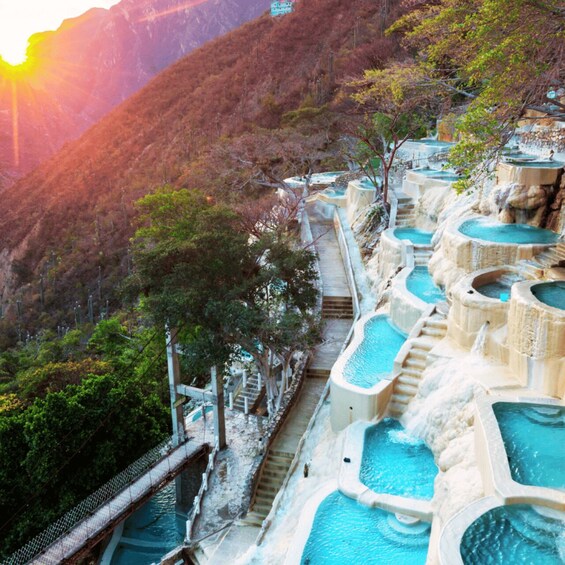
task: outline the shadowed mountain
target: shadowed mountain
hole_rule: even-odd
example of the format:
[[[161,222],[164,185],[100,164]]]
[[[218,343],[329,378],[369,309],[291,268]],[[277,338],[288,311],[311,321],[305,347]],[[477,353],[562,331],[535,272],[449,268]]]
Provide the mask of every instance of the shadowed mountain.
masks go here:
[[[65,20],[58,30],[36,34],[30,38],[27,63],[19,70],[0,63],[0,188],[12,177],[24,174],[58,150],[64,143],[77,137],[109,111],[136,91],[169,65],[207,41],[221,35],[258,16],[268,8],[270,0],[124,0],[108,10],[95,8],[76,18]]]
[[[164,182],[180,184],[205,150],[219,139],[233,138],[257,127],[277,127],[284,113],[299,108],[307,100],[331,101],[340,82],[368,67],[377,66],[398,51],[395,40],[384,36],[380,3],[373,0],[305,0],[298,3],[295,13],[278,19],[263,16],[199,48],[154,78],[148,85],[109,114],[76,141],[65,146],[57,155],[3,192],[3,212],[0,216],[0,296],[6,313],[14,317],[16,300],[20,300],[24,318],[36,320],[40,295],[50,318],[70,322],[69,313],[78,301],[85,312],[88,296],[92,294],[97,313],[129,270],[127,246],[132,233],[133,201]]]

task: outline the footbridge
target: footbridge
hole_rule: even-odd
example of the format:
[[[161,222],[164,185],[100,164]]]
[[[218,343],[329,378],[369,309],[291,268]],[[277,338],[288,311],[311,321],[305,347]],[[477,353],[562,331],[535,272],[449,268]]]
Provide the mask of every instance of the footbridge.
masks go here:
[[[115,525],[126,518],[166,484],[176,477],[186,466],[209,451],[210,446],[206,443],[186,439],[177,446],[169,439],[147,453],[111,480],[8,558],[2,565],[22,565],[28,563],[47,565],[69,562],[74,562],[111,532]]]

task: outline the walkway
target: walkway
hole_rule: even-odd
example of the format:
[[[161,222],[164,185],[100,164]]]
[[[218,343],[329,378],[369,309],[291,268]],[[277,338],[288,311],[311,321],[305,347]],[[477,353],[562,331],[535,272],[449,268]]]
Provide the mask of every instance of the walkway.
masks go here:
[[[260,532],[263,521],[270,512],[274,498],[281,488],[297,450],[299,443],[305,432],[325,388],[332,367],[340,353],[351,327],[353,315],[351,294],[343,261],[332,220],[318,213],[315,205],[308,204],[307,210],[319,260],[322,281],[323,299],[322,317],[324,326],[321,344],[315,348],[313,358],[307,370],[307,377],[300,392],[300,397],[288,416],[283,427],[269,449],[250,511],[244,519],[230,528],[201,542],[194,557],[198,563],[221,565],[234,562],[254,544]]]
[[[187,442],[174,450],[146,473],[132,483],[124,490],[98,509],[89,517],[79,523],[70,531],[62,536],[41,554],[30,562],[42,565],[53,565],[70,559],[85,547],[90,546],[109,532],[115,523],[121,520],[124,515],[134,509],[184,468],[187,463],[203,455],[206,450],[206,444],[191,442]]]

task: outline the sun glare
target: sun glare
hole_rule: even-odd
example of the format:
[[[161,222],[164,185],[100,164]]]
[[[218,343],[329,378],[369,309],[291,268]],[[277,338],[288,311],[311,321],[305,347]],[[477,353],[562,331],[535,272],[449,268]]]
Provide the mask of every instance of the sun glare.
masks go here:
[[[12,66],[18,66],[23,64],[26,60],[26,50],[24,47],[23,49],[18,46],[14,46],[14,49],[4,48],[2,53],[0,53],[0,57],[7,63]]]

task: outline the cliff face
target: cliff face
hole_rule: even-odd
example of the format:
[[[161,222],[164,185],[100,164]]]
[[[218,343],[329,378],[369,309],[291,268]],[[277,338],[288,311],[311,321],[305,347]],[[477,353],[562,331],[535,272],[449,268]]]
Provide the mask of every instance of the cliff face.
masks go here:
[[[21,176],[53,154],[67,141],[75,138],[169,65],[207,41],[225,33],[258,16],[268,8],[270,0],[123,0],[111,9],[92,9],[79,17],[65,21],[57,31],[35,34],[31,39],[28,55],[32,63],[30,70],[16,76],[6,67],[0,65],[0,189],[16,176]],[[17,133],[13,123],[17,118]]]

